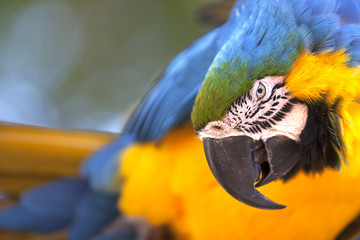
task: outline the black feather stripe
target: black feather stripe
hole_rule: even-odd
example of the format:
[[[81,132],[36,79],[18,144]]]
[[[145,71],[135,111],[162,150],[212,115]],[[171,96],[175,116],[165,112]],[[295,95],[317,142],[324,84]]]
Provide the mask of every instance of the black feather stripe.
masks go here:
[[[274,102],[272,105],[272,107],[274,107],[278,105],[280,103],[278,102]]]
[[[292,110],[293,106],[293,104],[289,102],[287,103],[282,107],[280,111],[286,113],[290,112]]]
[[[332,168],[339,169],[341,164],[341,160],[344,156],[344,146],[341,137],[338,133],[341,126],[336,123],[338,108],[338,104],[334,104],[333,106],[327,106],[324,100],[311,104],[307,104],[308,110],[308,115],[306,124],[300,136],[300,145],[303,146],[305,158],[300,161],[296,165],[283,179],[286,180],[294,176],[302,169],[305,173],[314,173],[318,172],[321,173],[326,168]],[[293,104],[299,100],[294,100],[289,102]]]
[[[267,111],[264,115],[265,116],[269,116],[273,114],[273,111],[269,111],[271,110]]]
[[[255,127],[258,131],[258,132],[262,132],[259,126],[257,124]]]
[[[253,112],[255,113],[251,113],[253,114],[249,117],[252,118],[257,114],[260,109],[260,107],[259,107]]]
[[[273,125],[275,125],[275,123],[272,119],[268,119],[269,122]]]

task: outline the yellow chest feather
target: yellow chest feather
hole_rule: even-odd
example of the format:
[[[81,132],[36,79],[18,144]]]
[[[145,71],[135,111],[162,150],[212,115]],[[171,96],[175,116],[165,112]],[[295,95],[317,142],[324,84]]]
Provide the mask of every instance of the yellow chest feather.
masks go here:
[[[161,144],[147,144],[131,146],[125,152],[122,157],[122,170],[120,174],[124,181],[119,207],[124,212],[130,215],[144,216],[154,225],[169,224],[179,239],[197,240],[262,239],[333,239],[360,211],[360,155],[356,153],[360,146],[359,142],[353,143],[353,154],[349,160],[350,167],[343,166],[342,171],[327,170],[321,175],[305,175],[301,173],[288,182],[277,181],[261,188],[260,191],[274,201],[288,206],[282,210],[263,210],[252,208],[233,199],[218,184],[212,175],[207,165],[203,150],[202,143],[197,139],[190,126],[185,126],[170,133]]]

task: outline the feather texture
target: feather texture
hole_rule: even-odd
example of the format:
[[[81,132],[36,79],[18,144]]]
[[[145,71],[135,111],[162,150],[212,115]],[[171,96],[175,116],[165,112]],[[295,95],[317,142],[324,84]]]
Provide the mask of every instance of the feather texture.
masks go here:
[[[294,61],[296,51],[292,47],[287,48],[286,55],[278,46],[284,44],[284,38],[275,38],[290,30],[285,27],[279,27],[277,22],[287,22],[293,16],[297,24],[297,31],[302,38],[303,46],[310,51],[318,52],[326,50],[340,51],[345,48],[350,57],[349,65],[353,66],[359,62],[360,56],[359,43],[360,39],[356,34],[358,27],[357,25],[351,27],[339,25],[347,23],[344,18],[360,4],[350,0],[315,1],[289,0],[281,0],[269,7],[269,2],[260,0],[236,1],[226,23],[205,35],[196,41],[181,53],[170,63],[161,76],[145,96],[130,119],[124,131],[124,136],[132,135],[133,141],[160,141],[169,130],[188,120],[197,94],[207,71],[214,70],[209,68],[216,55],[219,61],[215,64],[219,64],[228,57],[234,59],[234,53],[238,53],[240,59],[247,59],[250,64],[264,67],[250,70],[256,73],[251,75],[254,79],[263,75],[288,73]],[[109,152],[106,157],[91,157],[83,169],[83,173],[90,181],[94,189],[111,193],[118,188],[114,175],[114,169],[118,167],[116,160],[116,154],[120,152],[124,145],[119,143],[124,142],[121,135],[115,144],[108,146]],[[258,59],[266,59],[265,53],[275,55],[276,49],[281,57],[280,61],[288,66],[279,72],[279,59],[277,58],[269,62],[277,64],[268,66]],[[266,28],[271,29],[263,40],[264,48],[260,49],[257,45]],[[274,21],[270,20],[268,16],[273,11],[280,11]],[[229,71],[233,76],[240,64],[234,64]],[[218,101],[215,110],[222,109],[223,101]],[[227,98],[239,98],[234,93],[226,94]],[[214,102],[213,98],[204,101],[205,103]],[[227,79],[229,76],[217,76],[221,79]],[[229,51],[229,56],[223,53]],[[354,12],[352,19],[356,19]],[[239,43],[244,49],[239,48]],[[277,32],[273,30],[281,29]]]
[[[214,239],[255,238],[260,235],[279,239],[285,235],[282,229],[274,229],[273,225],[263,219],[271,219],[285,224],[287,230],[296,228],[300,231],[287,233],[288,238],[300,239],[315,236],[325,239],[334,238],[341,229],[354,218],[360,208],[358,197],[360,190],[358,186],[359,164],[350,160],[350,168],[345,168],[341,174],[327,170],[322,176],[306,176],[301,173],[293,180],[284,185],[279,182],[264,187],[264,193],[275,199],[292,203],[287,209],[276,212],[266,212],[240,205],[226,194],[215,181],[206,165],[201,145],[192,132],[191,127],[187,126],[166,136],[171,130],[188,120],[196,96],[207,72],[209,76],[217,69],[214,80],[236,80],[240,73],[247,79],[247,84],[240,92],[230,88],[222,94],[227,102],[246,92],[258,77],[277,74],[288,75],[287,86],[295,96],[311,103],[325,97],[329,105],[335,104],[339,98],[343,99],[340,110],[343,139],[348,147],[347,155],[348,159],[359,159],[358,153],[350,150],[359,147],[358,137],[352,133],[360,132],[360,117],[358,75],[358,69],[352,68],[360,61],[359,26],[359,2],[354,0],[323,0],[319,1],[285,0],[274,1],[250,0],[245,3],[238,0],[226,23],[197,40],[174,59],[143,99],[129,121],[122,136],[96,154],[83,167],[83,174],[90,183],[74,193],[77,181],[47,187],[37,189],[25,194],[19,206],[9,208],[0,214],[0,225],[8,228],[43,231],[51,231],[71,226],[70,239],[87,239],[97,233],[118,214],[115,205],[117,193],[124,191],[118,206],[129,214],[144,215],[154,224],[169,224],[179,236],[194,239]],[[58,203],[55,195],[45,198],[44,194],[52,194],[53,189],[73,196]],[[78,175],[72,166],[78,166],[81,159],[58,175]],[[125,178],[125,185],[121,188],[116,174],[118,170],[122,172],[120,176]],[[157,140],[158,144],[136,144],[132,143]],[[224,109],[223,101],[218,101],[215,110]],[[127,147],[120,165],[117,157]],[[215,100],[216,93],[213,98],[204,99],[205,104]],[[243,225],[237,221],[240,217],[247,220]],[[51,205],[60,205],[59,209],[51,209]],[[19,165],[14,171],[19,171],[25,165]],[[107,235],[109,239],[122,235]],[[90,151],[81,151],[82,156]],[[332,219],[328,218],[330,208]],[[316,207],[306,207],[310,203]],[[305,187],[306,191],[297,191]],[[349,210],[349,203],[354,207]],[[331,201],[320,201],[325,198]],[[353,186],[352,190],[345,186]]]
[[[24,194],[19,205],[2,211],[0,214],[0,227],[8,229],[17,230],[21,229],[31,231],[48,232],[61,229],[67,226],[70,222],[73,216],[77,202],[86,187],[86,182],[81,180],[71,179],[59,181],[53,183],[49,183],[43,186],[38,187]]]
[[[294,178],[285,183],[279,180],[268,185],[261,187],[261,192],[272,199],[287,205],[285,209],[274,211],[266,211],[241,204],[226,193],[216,181],[207,165],[201,142],[193,132],[191,126],[187,125],[171,132],[161,144],[138,144],[127,148],[123,157],[123,166],[121,174],[126,179],[123,189],[122,197],[119,201],[119,207],[126,213],[135,216],[145,216],[152,224],[169,224],[176,234],[184,239],[200,240],[261,239],[265,236],[269,239],[281,239],[285,236],[289,239],[334,239],[339,232],[356,217],[360,210],[360,188],[359,181],[360,173],[359,152],[354,152],[349,158],[349,167],[343,166],[342,173],[327,168],[321,175],[307,175],[300,173]],[[355,121],[356,127],[360,126],[360,114]],[[346,135],[356,135],[353,131],[348,132],[344,129]],[[356,141],[354,147],[358,150],[360,141]],[[360,110],[359,104],[355,110]]]
[[[349,57],[343,50],[335,53],[326,52],[315,55],[314,54],[304,53],[299,59],[286,79],[286,86],[291,92],[292,96],[305,101],[311,105],[316,102],[324,101],[330,109],[335,105],[339,105],[334,113],[339,119],[341,123],[335,131],[342,132],[344,127],[347,132],[360,130],[356,126],[357,117],[356,112],[360,105],[356,102],[360,95],[360,73],[359,68],[354,68],[348,67]],[[346,154],[351,156],[352,146],[355,140],[358,140],[356,135],[347,134],[340,134],[344,141]],[[344,162],[347,160],[343,158]]]
[[[41,183],[61,177],[79,177],[79,169],[85,157],[113,139],[113,134],[96,132],[67,131],[30,126],[2,123],[0,127],[1,132],[0,143],[1,158],[0,165],[0,181],[1,197],[5,196],[5,201],[11,199],[10,203],[14,203],[17,198],[21,198],[19,204],[15,206],[5,202],[7,208],[3,208],[0,214],[0,228],[5,229],[34,231],[47,233],[68,227],[71,223],[75,224],[76,207],[88,187],[87,180],[70,178],[48,183],[29,190],[21,195],[23,191]],[[112,201],[105,202],[109,211],[96,204],[87,207],[91,209],[97,207],[103,210],[103,214],[112,217],[117,214],[115,206],[116,197],[111,196]],[[97,225],[101,227],[106,223],[98,221]],[[28,235],[35,239],[42,236]],[[95,227],[89,232],[93,235]],[[96,199],[92,194],[89,199]],[[85,233],[90,231],[85,227]],[[80,218],[80,222],[87,222]],[[107,195],[101,196],[106,199]],[[2,204],[4,199],[0,198]]]
[[[195,97],[202,82],[203,78],[219,47],[225,39],[225,34],[220,38],[218,29],[216,29],[194,42],[191,46],[178,55],[168,66],[160,78],[143,99],[128,122],[123,132],[114,143],[109,145],[87,160],[83,168],[83,173],[89,180],[93,189],[104,192],[111,193],[118,190],[119,183],[116,179],[115,173],[118,168],[117,156],[123,147],[135,141],[145,141],[160,140],[171,129],[189,119],[189,117]]]

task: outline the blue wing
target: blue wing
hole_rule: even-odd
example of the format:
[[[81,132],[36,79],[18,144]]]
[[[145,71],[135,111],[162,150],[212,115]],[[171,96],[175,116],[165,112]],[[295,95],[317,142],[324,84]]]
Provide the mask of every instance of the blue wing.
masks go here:
[[[159,80],[151,89],[143,99],[126,126],[124,131],[136,135],[138,141],[150,141],[159,139],[170,129],[188,119],[194,100],[204,77],[211,63],[219,48],[217,42],[219,30],[217,29],[205,35],[194,43],[175,58],[166,69]]]
[[[241,27],[246,21],[251,13],[246,10],[256,4],[256,2],[249,2],[247,8],[241,0],[235,6],[230,15],[230,19],[221,26],[202,36],[172,60],[159,79],[144,97],[129,120],[121,136],[113,143],[103,149],[97,154],[88,159],[83,168],[83,175],[88,178],[92,187],[97,190],[104,192],[113,193],[119,189],[114,178],[115,175],[118,170],[118,160],[117,155],[121,149],[135,141],[159,141],[167,132],[185,121],[190,119],[190,115],[194,101],[207,71],[215,56],[223,45],[227,42],[235,28]]]
[[[219,30],[215,30],[202,37],[181,53],[174,59],[166,69],[160,79],[150,90],[143,99],[137,108],[127,124],[122,135],[113,143],[103,149],[88,160],[83,167],[83,175],[89,179],[91,186],[95,189],[105,192],[117,192],[119,189],[114,178],[118,169],[118,160],[117,155],[122,148],[135,141],[148,141],[161,139],[166,132],[170,129],[184,121],[189,117],[194,99],[204,76],[218,49],[217,44],[218,34]]]
[[[119,214],[116,207],[117,195],[111,195],[101,194],[92,190],[88,185],[87,181],[80,179],[62,179],[33,189],[22,196],[20,203],[16,206],[5,209],[0,214],[0,224],[1,228],[12,230],[20,230],[41,232],[46,233],[70,227],[69,239],[73,240],[88,239],[101,231],[103,227],[109,223],[113,218]]]
[[[3,228],[16,230],[19,229],[46,232],[50,232],[67,226],[74,214],[77,201],[82,196],[87,184],[85,181],[76,179],[66,179],[66,180],[54,182],[31,190],[30,192],[24,194],[18,206],[9,208],[1,212],[0,220],[0,224]]]
[[[83,167],[83,175],[88,179],[66,179],[51,183],[31,190],[23,195],[20,202],[17,206],[11,207],[0,212],[0,228],[6,229],[45,232],[50,232],[66,228],[70,228],[69,238],[78,240],[87,239],[97,234],[113,219],[119,214],[116,208],[117,193],[119,189],[112,180],[118,170],[117,153],[123,148],[135,141],[160,139],[172,126],[179,124],[189,117],[192,103],[203,78],[216,52],[220,40],[219,35],[219,30],[215,30],[202,37],[176,57],[165,71],[161,78],[148,93],[139,106],[130,121],[124,133],[118,139],[95,154]],[[133,233],[120,232],[97,237],[101,239],[118,239],[118,237],[133,239]],[[170,111],[170,115],[165,114]]]

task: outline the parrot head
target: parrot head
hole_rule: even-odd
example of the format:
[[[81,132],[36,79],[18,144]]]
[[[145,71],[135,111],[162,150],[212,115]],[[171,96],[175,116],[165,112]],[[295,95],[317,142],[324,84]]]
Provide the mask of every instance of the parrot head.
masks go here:
[[[345,157],[346,147],[341,132],[344,112],[348,105],[343,96],[349,97],[357,95],[350,88],[360,89],[354,82],[354,70],[346,66],[349,59],[343,51],[335,52],[319,52],[323,45],[307,42],[307,37],[312,34],[310,29],[305,35],[301,25],[288,4],[281,4],[276,1],[258,1],[259,6],[252,11],[246,19],[240,22],[227,41],[222,47],[212,63],[196,98],[191,117],[196,133],[203,142],[205,154],[212,173],[223,188],[236,199],[251,206],[263,209],[280,209],[286,207],[272,201],[260,193],[257,188],[278,179],[287,180],[301,170],[307,172],[321,172],[326,167],[339,168]],[[240,3],[234,9],[229,21],[234,21],[241,9]],[[339,85],[339,78],[346,78],[350,78]]]

